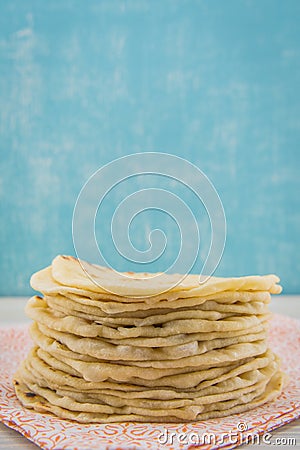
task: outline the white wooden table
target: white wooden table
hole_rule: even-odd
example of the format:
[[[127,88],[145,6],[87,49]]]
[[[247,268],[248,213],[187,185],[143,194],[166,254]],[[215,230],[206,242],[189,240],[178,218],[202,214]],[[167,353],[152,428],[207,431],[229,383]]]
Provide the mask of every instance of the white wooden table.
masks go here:
[[[25,317],[24,310],[27,298],[21,297],[0,297],[0,325],[12,325],[24,323],[30,323],[30,320]],[[13,449],[24,450],[35,449],[39,448],[17,432],[8,428],[0,422],[0,450],[8,450]],[[300,449],[300,419],[299,419],[272,432],[272,443],[277,438],[282,438],[280,447],[288,449]],[[300,296],[277,296],[272,299],[270,308],[273,312],[290,316],[294,318],[300,319]],[[242,447],[248,450],[253,449],[260,450],[266,448],[270,449],[270,445],[264,445],[260,444],[259,446],[250,445]],[[296,445],[291,446],[285,443],[287,438],[296,438]]]

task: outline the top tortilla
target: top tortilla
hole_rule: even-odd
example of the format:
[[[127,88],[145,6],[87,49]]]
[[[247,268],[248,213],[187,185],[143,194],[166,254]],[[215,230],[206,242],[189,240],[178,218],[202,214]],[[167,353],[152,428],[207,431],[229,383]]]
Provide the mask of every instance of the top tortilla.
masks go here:
[[[55,282],[72,290],[86,291],[99,294],[104,294],[108,297],[119,296],[119,301],[126,302],[140,301],[145,297],[152,297],[151,302],[159,301],[164,292],[164,298],[172,297],[174,293],[184,298],[205,296],[226,291],[266,291],[272,293],[281,293],[281,287],[277,284],[280,280],[276,275],[252,276],[230,278],[210,277],[203,282],[204,278],[198,275],[191,274],[187,275],[158,273],[154,274],[146,273],[122,273],[77,259],[71,256],[58,255],[53,261],[50,269],[38,272],[31,277],[31,287],[43,292],[44,279],[49,279],[49,270]]]

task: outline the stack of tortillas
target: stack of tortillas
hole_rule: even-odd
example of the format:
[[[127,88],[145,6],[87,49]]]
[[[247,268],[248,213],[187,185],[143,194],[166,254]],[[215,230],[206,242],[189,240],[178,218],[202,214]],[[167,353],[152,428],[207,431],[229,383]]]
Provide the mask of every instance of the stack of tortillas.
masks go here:
[[[159,274],[116,273],[112,270],[82,262],[72,257],[57,256],[49,267],[33,275],[30,285],[44,295],[31,297],[25,311],[34,320],[30,332],[35,345],[19,368],[14,379],[16,393],[22,404],[37,411],[53,413],[59,417],[88,423],[95,422],[103,423],[127,421],[154,422],[175,422],[194,421],[219,417],[248,410],[273,399],[281,393],[284,378],[276,355],[268,348],[267,337],[268,307],[271,294],[280,293],[279,279],[274,275],[233,278],[211,278],[201,283],[197,275],[186,276]]]

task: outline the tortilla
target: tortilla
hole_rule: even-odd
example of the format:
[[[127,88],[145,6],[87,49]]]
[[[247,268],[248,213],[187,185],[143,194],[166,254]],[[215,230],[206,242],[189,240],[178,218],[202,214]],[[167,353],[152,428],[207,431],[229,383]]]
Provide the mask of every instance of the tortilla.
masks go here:
[[[54,414],[61,418],[86,423],[112,423],[124,421],[153,422],[187,422],[208,419],[245,411],[271,400],[280,394],[285,380],[278,357],[268,348],[268,327],[270,294],[280,292],[279,278],[275,275],[222,278],[175,274],[118,272],[67,256],[57,256],[50,266],[34,274],[31,279],[31,286],[45,296],[33,296],[27,303],[26,313],[33,321],[30,332],[34,345],[19,367],[14,379],[16,395],[24,406],[40,412]]]
[[[145,422],[165,422],[167,417],[167,422],[176,422],[202,420],[243,412],[265,403],[275,398],[279,395],[283,387],[284,379],[282,372],[277,371],[266,385],[262,385],[256,390],[242,396],[242,403],[238,399],[217,402],[209,405],[205,411],[202,406],[195,407],[177,408],[168,410],[162,409],[149,409],[126,407],[117,411],[107,413],[114,408],[103,405],[81,403],[64,396],[59,396],[52,390],[45,388],[37,387],[37,385],[27,384],[22,381],[22,377],[17,373],[14,381],[16,393],[23,405],[36,411],[45,413],[50,412],[55,414],[62,418],[67,419],[75,420],[82,423],[110,423],[126,421]]]

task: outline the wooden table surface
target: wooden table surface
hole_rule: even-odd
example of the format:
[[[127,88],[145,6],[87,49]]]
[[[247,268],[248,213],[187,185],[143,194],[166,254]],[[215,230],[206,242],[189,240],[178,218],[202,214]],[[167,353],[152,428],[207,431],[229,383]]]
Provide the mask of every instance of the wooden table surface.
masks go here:
[[[0,297],[0,325],[10,325],[25,323],[30,323],[30,320],[25,317],[24,308],[27,298],[23,297]],[[300,449],[300,419],[299,419],[273,431],[271,441],[274,447],[275,440],[280,439],[277,443],[276,447],[280,447],[288,449]],[[37,449],[39,447],[27,440],[24,436],[0,423],[0,450],[8,450],[13,449],[24,450]],[[270,306],[271,311],[281,314],[287,315],[294,318],[300,319],[300,296],[277,296],[272,299]],[[270,448],[270,445],[259,444],[261,445],[244,445],[239,448],[252,449],[257,449]],[[295,438],[296,444],[291,446],[291,440],[288,444],[288,438]]]

